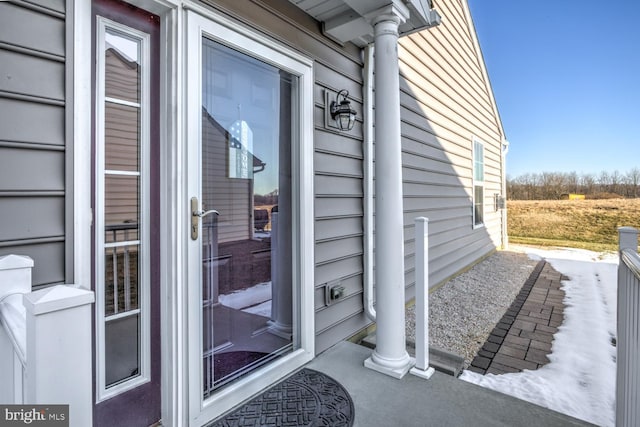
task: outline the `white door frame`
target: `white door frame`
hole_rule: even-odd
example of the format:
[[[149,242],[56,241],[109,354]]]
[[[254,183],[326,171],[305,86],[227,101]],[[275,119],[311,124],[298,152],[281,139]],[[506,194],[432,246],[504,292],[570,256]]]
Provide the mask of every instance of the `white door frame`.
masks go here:
[[[185,93],[186,97],[185,138],[187,153],[182,170],[190,172],[186,178],[187,197],[183,198],[180,207],[185,210],[186,220],[182,225],[183,234],[177,243],[184,246],[187,261],[186,282],[183,309],[187,313],[189,425],[200,426],[271,385],[311,360],[314,354],[314,238],[313,183],[313,69],[311,60],[236,22],[203,8],[191,6],[186,14],[186,48]],[[294,351],[259,370],[226,386],[211,397],[203,401],[202,374],[201,276],[202,270],[201,244],[199,240],[193,241],[190,236],[190,198],[194,196],[201,200],[200,166],[201,162],[200,151],[202,110],[201,91],[201,72],[202,38],[204,36],[269,63],[298,77],[299,85],[299,124],[293,133],[292,156],[293,241],[294,318],[299,321]]]
[[[156,14],[161,17],[160,122],[161,165],[160,169],[161,209],[164,214],[161,221],[161,305],[162,362],[161,385],[163,426],[185,426],[187,418],[186,368],[185,357],[186,351],[185,324],[182,300],[185,269],[184,248],[172,244],[180,236],[184,213],[174,208],[184,196],[184,179],[179,173],[182,168],[185,147],[180,142],[183,126],[183,104],[174,100],[182,99],[182,74],[183,42],[182,19],[184,14],[180,0],[127,0],[127,2]],[[69,134],[73,137],[74,251],[74,281],[80,287],[90,289],[92,280],[91,265],[86,260],[92,249],[92,238],[91,231],[93,216],[91,205],[92,189],[91,184],[92,142],[91,114],[93,77],[91,70],[92,38],[86,36],[92,32],[92,2],[85,0],[68,0],[68,38],[67,49],[73,60],[73,68],[67,70],[68,93],[72,100],[72,107],[67,110]]]

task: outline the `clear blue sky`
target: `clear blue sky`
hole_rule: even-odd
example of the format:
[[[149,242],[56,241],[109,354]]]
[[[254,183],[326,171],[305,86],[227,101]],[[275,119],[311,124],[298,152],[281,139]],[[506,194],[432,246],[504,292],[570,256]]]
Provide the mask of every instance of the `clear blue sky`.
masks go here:
[[[507,174],[513,178],[525,173],[558,172],[598,173],[602,171],[625,173],[633,167],[640,167],[640,0],[559,0],[551,2],[538,2],[515,0],[468,0],[483,54],[510,148],[507,160]]]

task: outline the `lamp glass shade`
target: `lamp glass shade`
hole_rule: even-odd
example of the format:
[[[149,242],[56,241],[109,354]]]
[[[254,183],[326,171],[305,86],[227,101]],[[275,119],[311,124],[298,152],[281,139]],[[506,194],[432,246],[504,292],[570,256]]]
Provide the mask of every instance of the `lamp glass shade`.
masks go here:
[[[349,130],[352,128],[354,121],[354,117],[349,113],[340,113],[338,116],[339,129],[344,130]]]
[[[336,118],[338,125],[341,130],[351,130],[353,127],[355,122],[356,112],[350,108],[350,102],[344,99],[336,109]]]
[[[357,114],[355,110],[351,109],[350,103],[347,98],[348,92],[345,90],[339,92],[338,98],[344,91],[345,94],[343,99],[338,105],[337,100],[331,103],[330,110],[331,116],[336,122],[337,126],[340,130],[347,131],[352,129],[355,123],[356,114]]]

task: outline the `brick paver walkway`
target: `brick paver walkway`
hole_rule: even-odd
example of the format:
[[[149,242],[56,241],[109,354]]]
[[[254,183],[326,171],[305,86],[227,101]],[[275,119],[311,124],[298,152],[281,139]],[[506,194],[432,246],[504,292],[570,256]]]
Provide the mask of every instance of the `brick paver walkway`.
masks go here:
[[[564,292],[560,289],[561,281],[568,279],[544,261],[540,261],[505,314],[496,326],[468,369],[483,374],[489,373],[498,374],[517,372],[527,369],[534,370],[549,362],[547,356],[551,351],[553,336],[563,322]]]

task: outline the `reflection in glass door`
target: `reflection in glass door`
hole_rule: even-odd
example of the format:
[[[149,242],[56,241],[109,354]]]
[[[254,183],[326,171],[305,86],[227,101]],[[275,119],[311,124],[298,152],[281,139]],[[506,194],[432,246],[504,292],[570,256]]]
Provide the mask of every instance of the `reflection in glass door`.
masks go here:
[[[202,305],[203,394],[205,398],[224,385],[294,350],[297,331],[293,320],[291,146],[292,132],[298,119],[294,101],[297,97],[298,77],[208,39],[202,37],[201,187]]]

